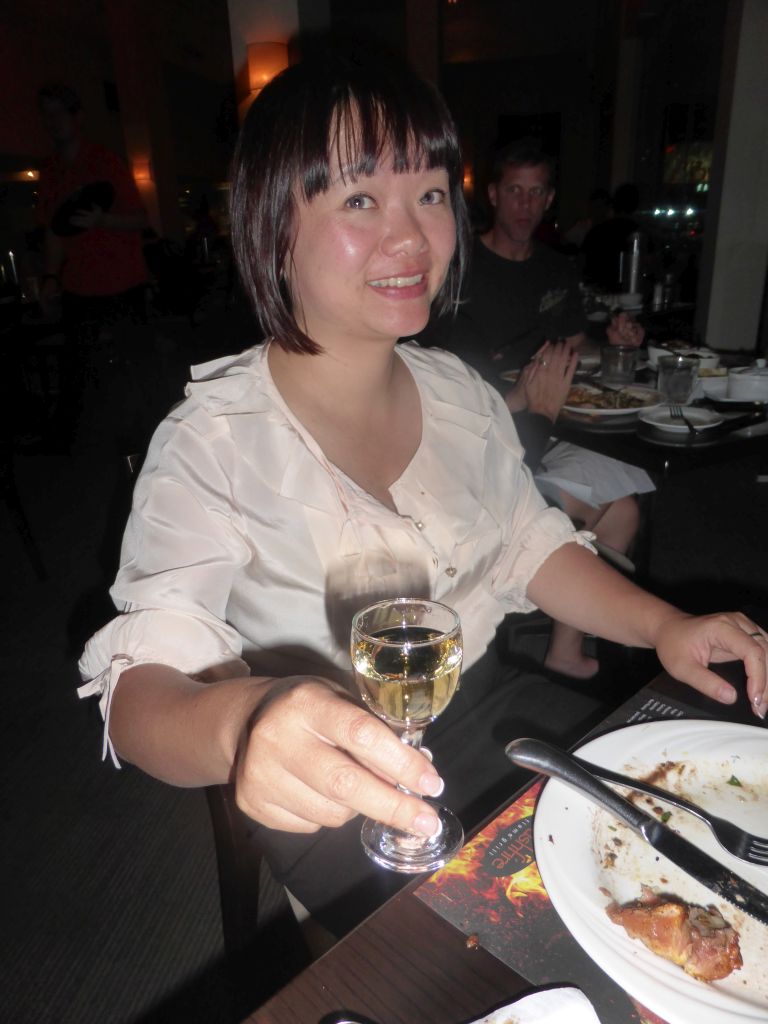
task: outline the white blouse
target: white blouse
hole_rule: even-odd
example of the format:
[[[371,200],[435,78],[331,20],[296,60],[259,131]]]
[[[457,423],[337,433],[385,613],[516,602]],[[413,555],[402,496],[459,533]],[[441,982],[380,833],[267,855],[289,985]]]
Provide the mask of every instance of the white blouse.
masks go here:
[[[267,343],[193,369],[186,399],[158,427],[135,487],[133,508],[123,541],[121,566],[110,595],[121,613],[89,641],[82,656],[80,696],[98,695],[106,725],[104,747],[117,762],[108,737],[110,699],[121,670],[137,663],[164,663],[191,675],[214,671],[222,675],[289,675],[306,672],[342,679],[349,673],[349,629],[353,613],[372,601],[395,596],[427,596],[456,608],[462,621],[467,668],[484,652],[505,612],[533,609],[525,594],[529,581],[552,551],[569,540],[590,546],[560,511],[546,507],[522,461],[522,448],[502,398],[459,359],[443,351],[404,344],[396,350],[413,374],[422,404],[422,439],[414,458],[390,489],[396,512],[378,502],[331,463],[284,403],[268,371]]]

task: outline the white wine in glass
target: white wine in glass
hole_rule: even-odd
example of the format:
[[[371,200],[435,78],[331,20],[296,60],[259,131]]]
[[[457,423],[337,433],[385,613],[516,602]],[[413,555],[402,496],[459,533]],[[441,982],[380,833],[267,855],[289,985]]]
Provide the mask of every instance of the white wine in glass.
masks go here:
[[[356,682],[366,705],[396,731],[404,743],[419,750],[425,727],[446,708],[458,686],[462,660],[462,638],[460,622],[456,612],[444,605],[424,599],[401,598],[379,602],[358,612],[352,621],[351,654]],[[463,845],[463,828],[451,811],[427,800],[440,817],[441,828],[434,837],[425,837],[398,830],[367,818],[363,823],[361,837],[366,852],[376,863],[396,871],[412,873],[434,870],[451,858]]]

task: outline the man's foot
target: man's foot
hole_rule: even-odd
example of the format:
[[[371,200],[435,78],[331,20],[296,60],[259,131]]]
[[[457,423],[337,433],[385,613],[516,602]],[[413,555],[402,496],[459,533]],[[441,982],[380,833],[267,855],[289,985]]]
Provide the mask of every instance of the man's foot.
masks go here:
[[[600,667],[598,660],[581,654],[569,656],[561,656],[556,652],[548,652],[544,661],[544,666],[551,671],[574,678],[585,680],[593,678],[598,672]]]

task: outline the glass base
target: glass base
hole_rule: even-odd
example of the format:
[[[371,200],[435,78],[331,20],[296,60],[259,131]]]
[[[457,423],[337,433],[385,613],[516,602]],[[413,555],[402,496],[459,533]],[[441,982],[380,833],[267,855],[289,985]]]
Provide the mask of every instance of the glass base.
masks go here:
[[[442,828],[434,837],[423,837],[395,829],[370,819],[364,819],[361,831],[361,841],[366,854],[377,864],[390,870],[414,874],[436,870],[452,858],[461,848],[464,842],[463,828],[457,817],[449,809],[428,801],[440,818]]]

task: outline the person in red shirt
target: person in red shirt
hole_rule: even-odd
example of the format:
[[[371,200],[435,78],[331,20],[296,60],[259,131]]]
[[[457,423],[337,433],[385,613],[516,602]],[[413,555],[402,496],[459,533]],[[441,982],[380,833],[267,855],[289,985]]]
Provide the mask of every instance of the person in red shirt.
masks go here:
[[[44,270],[39,300],[44,313],[51,313],[54,302],[60,297],[67,348],[63,410],[64,430],[72,430],[79,415],[86,368],[99,374],[97,347],[105,329],[121,321],[144,321],[147,273],[142,250],[142,231],[149,223],[132,176],[121,159],[113,152],[84,138],[82,105],[76,93],[65,85],[48,85],[38,92],[38,103],[45,127],[53,142],[54,154],[41,171],[37,212],[38,223],[44,228]]]
[[[38,220],[45,228],[45,278],[43,291],[46,297],[52,296],[59,284],[63,293],[86,298],[113,298],[143,287],[148,277],[142,253],[141,234],[148,222],[137,188],[125,164],[111,151],[84,138],[82,109],[78,96],[66,86],[47,86],[39,92],[38,101],[45,126],[53,141],[55,153],[40,174]],[[107,183],[106,194],[113,193],[113,199],[102,205],[85,197],[83,206],[77,206],[63,222],[55,217],[61,206],[81,189],[96,183]]]

